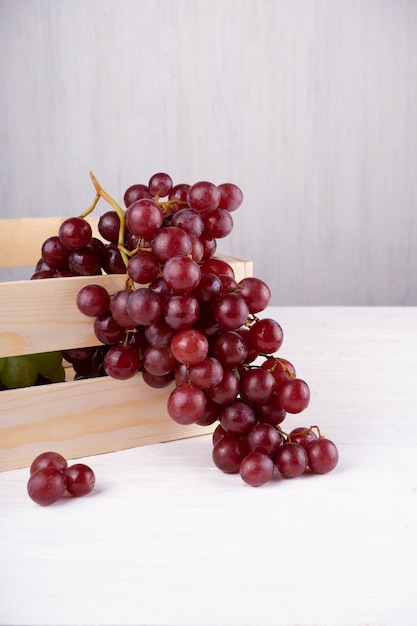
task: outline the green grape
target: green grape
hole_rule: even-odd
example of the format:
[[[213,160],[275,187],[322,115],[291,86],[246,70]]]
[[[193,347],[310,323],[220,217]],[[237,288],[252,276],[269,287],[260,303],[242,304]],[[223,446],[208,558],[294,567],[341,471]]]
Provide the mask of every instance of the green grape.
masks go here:
[[[30,386],[35,384],[38,373],[37,368],[32,359],[25,355],[21,356],[6,357],[1,373],[1,380],[6,387],[11,389]]]
[[[50,352],[40,353],[28,355],[28,356],[32,361],[37,369],[38,373],[47,378],[52,380],[51,375],[58,370],[62,363],[62,355],[60,351]]]
[[[65,381],[65,370],[62,364],[63,363],[60,363],[57,368],[53,371],[50,372],[47,377],[52,383],[63,382]]]

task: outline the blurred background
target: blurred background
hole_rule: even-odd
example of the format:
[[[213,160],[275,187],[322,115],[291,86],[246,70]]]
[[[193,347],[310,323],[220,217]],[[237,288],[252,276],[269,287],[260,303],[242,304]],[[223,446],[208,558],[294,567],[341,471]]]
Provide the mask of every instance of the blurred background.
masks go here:
[[[214,183],[235,182],[246,196],[242,207],[234,213],[234,232],[219,243],[218,250],[254,260],[254,274],[270,284],[274,305],[417,305],[417,0],[0,0],[0,164],[1,189],[0,218],[80,214],[95,198],[88,171],[92,170],[105,189],[121,203],[125,189],[133,183],[146,183],[154,172],[167,171],[176,183],[209,180]]]

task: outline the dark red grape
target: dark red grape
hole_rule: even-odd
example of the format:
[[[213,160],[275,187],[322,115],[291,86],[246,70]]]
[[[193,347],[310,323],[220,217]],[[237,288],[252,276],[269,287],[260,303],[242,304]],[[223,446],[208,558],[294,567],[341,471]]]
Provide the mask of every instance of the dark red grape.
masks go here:
[[[127,208],[136,201],[143,198],[152,198],[152,195],[147,185],[141,184],[135,184],[126,189],[124,196],[124,203],[126,208]]]
[[[99,219],[98,224],[98,230],[102,237],[107,241],[113,243],[118,243],[119,237],[120,224],[120,220],[119,216],[115,210],[110,210],[102,215]]]
[[[61,242],[68,250],[78,250],[85,247],[90,242],[92,235],[92,230],[90,225],[84,218],[78,217],[70,217],[61,224],[59,228],[58,235]]]
[[[271,479],[274,471],[274,463],[270,457],[264,454],[257,452],[251,452],[241,462],[239,470],[240,475],[244,482],[245,482],[251,486],[256,487],[263,485]]]
[[[333,470],[337,465],[339,457],[338,451],[336,445],[331,440],[321,437],[310,442],[307,447],[308,466],[313,473],[320,474],[324,474]]]
[[[173,182],[170,176],[166,173],[157,173],[152,175],[149,181],[148,186],[151,193],[155,196],[164,197],[168,195],[171,191],[173,187]]]
[[[176,332],[171,341],[171,349],[174,356],[178,361],[187,365],[193,365],[199,363],[207,356],[208,348],[208,342],[206,337],[201,332],[191,327],[190,329],[180,330]]]
[[[261,368],[252,368],[242,371],[240,378],[240,392],[242,397],[250,403],[261,404],[270,400],[275,390],[276,383],[273,375],[269,372]]]
[[[248,447],[246,442],[241,437],[228,434],[218,440],[213,447],[212,456],[214,464],[222,471],[226,473],[238,473],[240,468],[241,463],[248,453]]]
[[[104,368],[108,375],[115,379],[124,380],[131,378],[137,373],[140,365],[140,361],[138,353],[130,345],[117,345],[110,348],[104,359]]]
[[[61,472],[65,472],[67,466],[67,462],[65,458],[59,453],[51,451],[47,451],[40,454],[33,460],[30,469],[30,474],[32,474],[36,471],[44,468],[51,467],[56,469]]]
[[[279,448],[284,443],[284,438],[278,430],[271,425],[266,423],[257,422],[247,434],[247,443],[251,452],[258,452],[274,458]]]
[[[284,336],[281,326],[274,320],[270,318],[264,318],[254,323],[250,329],[250,340],[252,344],[260,353],[267,354],[271,354],[277,351],[282,344]]]
[[[187,201],[190,207],[195,211],[201,214],[216,209],[219,204],[221,196],[220,192],[214,184],[207,181],[201,181],[194,184],[188,189],[187,196]]]
[[[107,312],[110,304],[110,296],[106,289],[100,285],[92,284],[83,287],[77,294],[76,303],[80,312],[87,316],[96,317]]]
[[[310,398],[310,391],[308,385],[304,380],[297,378],[291,378],[280,386],[277,391],[277,395],[278,401],[281,406],[286,412],[295,414],[301,412],[308,406]]]
[[[232,183],[224,183],[217,186],[220,193],[220,198],[219,207],[228,211],[232,212],[238,209],[241,205],[243,201],[243,194],[240,188],[236,185]]]
[[[63,472],[53,467],[44,467],[37,470],[31,474],[27,484],[27,491],[30,498],[35,502],[43,506],[49,505],[57,501],[64,493],[66,486],[66,480]]]
[[[76,463],[67,468],[65,472],[66,488],[71,495],[79,497],[83,496],[91,492],[95,485],[95,475],[92,469],[87,465],[80,463]]]
[[[251,406],[241,399],[237,399],[227,406],[222,407],[219,417],[219,420],[223,428],[229,433],[235,435],[242,435],[248,433],[255,424],[256,422],[256,416],[255,412]]]
[[[197,422],[203,416],[206,403],[206,397],[203,391],[194,385],[188,383],[176,387],[171,393],[168,399],[167,408],[169,416],[176,422],[180,424],[187,425]]]
[[[307,467],[307,454],[304,448],[300,444],[288,442],[290,443],[285,443],[278,449],[275,460],[276,465],[280,473],[287,478],[292,478],[300,475],[304,473]]]

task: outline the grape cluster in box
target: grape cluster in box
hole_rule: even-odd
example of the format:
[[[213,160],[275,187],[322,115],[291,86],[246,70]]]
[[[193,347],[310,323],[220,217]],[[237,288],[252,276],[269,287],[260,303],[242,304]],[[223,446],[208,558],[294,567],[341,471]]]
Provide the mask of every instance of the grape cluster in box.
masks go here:
[[[228,436],[242,442],[257,424],[267,424],[276,429],[288,413],[299,413],[307,407],[310,397],[308,384],[298,377],[291,361],[274,356],[283,343],[283,330],[277,321],[268,317],[261,319],[257,315],[268,307],[271,295],[269,287],[259,278],[247,277],[237,282],[232,266],[216,256],[217,239],[226,237],[233,228],[232,214],[243,202],[243,192],[231,182],[217,185],[207,181],[175,185],[167,173],[157,173],[145,184],[134,184],[124,192],[125,211],[103,190],[92,174],[97,196],[90,211],[102,197],[113,207],[100,218],[98,226],[101,236],[109,243],[101,249],[86,227],[86,215],[66,220],[54,242],[59,250],[42,259],[45,264],[52,258],[53,271],[79,273],[126,272],[125,287],[113,295],[93,282],[78,292],[77,305],[83,314],[94,319],[94,332],[104,347],[100,364],[107,375],[119,379],[128,379],[140,371],[149,386],[160,388],[176,382],[167,402],[168,414],[176,423],[208,425],[218,421]],[[84,376],[97,375],[97,360],[90,356],[91,363],[83,368]],[[36,271],[48,272],[50,268],[39,266]],[[81,365],[73,358],[75,371]],[[89,262],[94,254],[97,260],[95,264]]]

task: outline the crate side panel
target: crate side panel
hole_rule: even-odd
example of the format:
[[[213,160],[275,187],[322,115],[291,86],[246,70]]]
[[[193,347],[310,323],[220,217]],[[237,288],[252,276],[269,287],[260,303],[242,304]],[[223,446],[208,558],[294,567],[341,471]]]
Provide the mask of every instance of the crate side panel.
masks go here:
[[[112,293],[124,287],[125,281],[124,275],[108,276],[82,277],[10,282],[0,284],[1,313],[0,318],[0,356],[11,356],[94,345],[100,345],[93,331],[93,319],[82,315],[76,305],[76,295],[83,286],[94,283],[101,284]]]
[[[2,392],[2,410],[0,416],[0,471],[29,466],[33,459],[44,450],[56,450],[69,459],[104,453],[154,443],[201,435],[212,431],[214,427],[182,426],[175,423],[167,414],[166,403],[172,387],[157,389],[149,387],[139,375],[127,381],[119,381],[107,378],[84,380]]]

